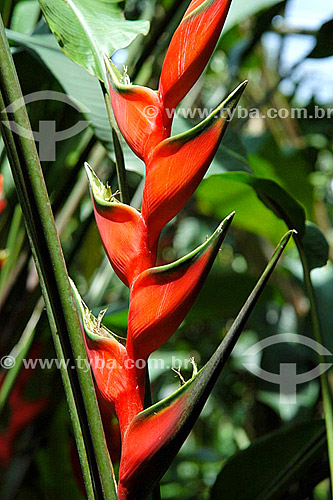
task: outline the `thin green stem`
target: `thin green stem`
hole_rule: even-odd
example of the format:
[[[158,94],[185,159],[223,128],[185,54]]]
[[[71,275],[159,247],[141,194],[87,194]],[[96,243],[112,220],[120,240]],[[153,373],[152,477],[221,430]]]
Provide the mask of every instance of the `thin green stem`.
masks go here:
[[[9,253],[8,258],[1,271],[0,280],[0,295],[1,295],[8,282],[20,251],[22,247],[24,240],[24,229],[21,225],[22,213],[20,205],[17,205],[15,208],[11,223],[11,225],[5,248]]]
[[[317,305],[314,288],[312,283],[308,261],[301,242],[296,235],[295,240],[299,253],[303,268],[304,278],[304,284],[310,304],[310,311],[314,334],[316,341],[322,345],[324,345],[324,340],[321,332],[321,328]],[[331,489],[332,499],[333,497],[333,400],[327,372],[320,375],[320,378],[323,401],[324,415],[326,427],[329,463],[330,469]]]
[[[92,379],[91,372],[81,368],[88,366],[88,362],[80,326],[71,291],[66,268],[53,217],[43,175],[25,106],[21,105],[13,114],[15,124],[25,131],[24,135],[13,133],[11,129],[5,125],[6,113],[2,112],[1,129],[16,187],[39,276],[46,305],[56,348],[60,346],[57,352],[69,365],[72,369],[62,373],[64,381],[68,376],[71,389],[64,383],[68,401],[71,397],[76,409],[71,413],[77,444],[81,441],[78,433],[82,433],[89,463],[95,498],[116,500],[116,488],[113,480],[114,475],[107,449]],[[21,90],[2,21],[0,17],[0,106],[1,110],[18,101],[23,105],[23,99]],[[87,465],[82,461],[83,468]]]
[[[111,102],[110,97],[103,87],[104,96],[108,115],[110,124],[115,154],[116,164],[116,169],[120,194],[120,199],[122,203],[129,204],[130,202],[130,198],[127,180],[126,176],[126,172],[124,158],[120,140],[114,121]]]

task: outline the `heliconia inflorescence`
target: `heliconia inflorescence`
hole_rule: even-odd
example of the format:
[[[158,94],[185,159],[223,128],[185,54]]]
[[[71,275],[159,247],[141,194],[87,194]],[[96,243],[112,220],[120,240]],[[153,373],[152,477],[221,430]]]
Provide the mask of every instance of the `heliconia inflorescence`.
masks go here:
[[[121,133],[135,154],[145,162],[146,173],[141,212],[117,200],[108,186],[104,186],[90,167],[86,165],[97,224],[104,247],[115,272],[129,289],[130,295],[127,340],[121,339],[110,332],[90,312],[81,299],[74,285],[73,290],[78,306],[87,349],[99,395],[103,400],[103,408],[115,413],[119,422],[122,444],[119,475],[118,500],[145,499],[149,490],[159,479],[186,437],[185,425],[192,425],[197,415],[197,410],[208,395],[212,377],[206,370],[193,375],[192,379],[172,397],[146,410],[144,406],[146,361],[149,355],[167,341],[180,325],[194,302],[221,246],[232,219],[233,213],[224,220],[209,239],[191,253],[171,264],[156,267],[157,248],[161,230],[182,209],[193,194],[211,163],[235,108],[247,82],[243,83],[233,92],[201,123],[185,133],[170,138],[171,126],[175,108],[195,83],[204,69],[216,45],[229,9],[230,0],[192,0],[172,39],[163,64],[158,91],[128,83],[109,59],[105,58],[112,108]],[[212,364],[210,371],[215,373],[216,369]]]

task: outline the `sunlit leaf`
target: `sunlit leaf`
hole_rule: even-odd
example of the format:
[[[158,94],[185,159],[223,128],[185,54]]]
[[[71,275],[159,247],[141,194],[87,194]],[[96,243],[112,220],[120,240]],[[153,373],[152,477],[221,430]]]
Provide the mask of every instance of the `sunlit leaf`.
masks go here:
[[[42,11],[61,48],[68,57],[88,70],[92,75],[97,76],[100,80],[104,81],[104,71],[103,54],[111,56],[115,50],[125,47],[130,44],[138,34],[147,34],[149,26],[148,21],[141,20],[137,21],[131,21],[125,20],[123,13],[116,2],[106,2],[102,0],[58,0],[39,0]]]

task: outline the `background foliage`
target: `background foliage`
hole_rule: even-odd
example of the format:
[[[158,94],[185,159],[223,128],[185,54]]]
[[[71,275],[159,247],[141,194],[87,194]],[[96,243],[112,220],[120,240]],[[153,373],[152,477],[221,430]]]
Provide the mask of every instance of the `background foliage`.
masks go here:
[[[182,105],[193,110],[192,118],[177,117],[173,131],[182,131],[201,119],[194,109],[213,108],[243,79],[250,79],[241,105],[266,115],[269,108],[285,109],[288,117],[265,118],[253,112],[252,118],[234,118],[208,173],[190,203],[165,229],[160,250],[160,262],[170,262],[190,251],[204,240],[227,214],[236,209],[233,228],[192,311],[170,341],[152,357],[151,370],[154,401],[162,398],[179,386],[179,377],[170,369],[159,369],[153,359],[163,359],[170,367],[175,358],[183,361],[194,356],[200,367],[208,359],[251,290],[272,249],[286,229],[286,213],[294,227],[303,223],[302,205],[307,219],[317,225],[308,226],[303,242],[311,253],[312,273],[326,347],[333,353],[333,278],[332,257],[333,181],[333,112],[329,113],[333,95],[325,86],[333,54],[331,9],[328,4],[323,25],[313,28],[291,19],[294,1],[257,0],[248,4],[235,0],[225,30],[206,71]],[[289,402],[286,394],[282,405],[277,386],[260,380],[245,369],[242,353],[257,341],[278,333],[299,333],[313,338],[308,302],[303,287],[301,263],[295,246],[291,245],[256,308],[220,380],[195,427],[161,484],[162,499],[256,499],[281,498],[329,500],[328,472],[319,379],[298,387],[297,405]],[[83,165],[85,160],[117,190],[114,157],[102,91],[96,79],[62,53],[42,16],[37,0],[4,0],[0,8],[5,22],[24,96],[40,90],[55,90],[73,97],[82,114],[67,104],[46,100],[28,104],[33,130],[39,130],[41,120],[56,120],[57,130],[63,130],[85,118],[92,125],[76,136],[56,144],[56,160],[42,163],[69,270],[85,299],[95,313],[108,306],[103,322],[116,333],[126,333],[128,295],[106,260],[93,216]],[[1,405],[0,452],[0,499],[83,498],[74,475],[78,465],[59,370],[54,366],[49,369],[36,369],[18,377],[11,395],[19,388],[20,413],[29,417],[28,407],[43,403],[36,418],[28,418],[11,446],[9,462],[3,459],[12,401]],[[40,291],[3,145],[0,141],[0,163],[7,205],[0,218],[0,246],[8,255],[0,276],[0,353],[34,357],[55,358],[47,321],[39,299]],[[136,39],[128,49],[117,52],[115,60],[128,65],[128,74],[138,83],[156,88],[165,49],[188,2],[129,0],[120,4],[129,20],[137,20],[143,32],[146,18],[152,22],[148,36]],[[299,374],[317,366],[317,355],[305,346],[283,343],[264,349],[258,361],[265,370],[278,373],[280,362],[296,363]],[[124,144],[125,158],[133,206],[140,206],[143,166]],[[325,242],[317,226],[330,244],[329,261],[325,264]],[[295,57],[296,46],[310,47],[308,51]],[[294,109],[308,111],[299,118],[290,116]],[[322,118],[314,118],[317,107],[327,111]],[[188,379],[192,369],[190,365],[181,372]],[[118,46],[116,35],[108,47]]]

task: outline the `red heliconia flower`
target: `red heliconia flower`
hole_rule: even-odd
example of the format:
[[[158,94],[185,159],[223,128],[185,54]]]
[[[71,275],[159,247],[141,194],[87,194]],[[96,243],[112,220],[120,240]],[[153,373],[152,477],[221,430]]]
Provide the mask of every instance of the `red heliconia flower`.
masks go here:
[[[220,351],[204,371],[194,375],[190,382],[170,399],[144,411],[145,380],[146,366],[149,355],[167,341],[183,321],[194,302],[214,261],[232,220],[233,214],[226,218],[210,238],[194,251],[171,264],[156,266],[157,247],[162,229],[185,205],[193,194],[210,165],[247,82],[242,84],[199,124],[185,133],[170,137],[175,108],[195,83],[206,66],[217,42],[232,0],[192,0],[172,39],[163,64],[158,91],[130,84],[127,75],[123,76],[105,56],[105,63],[113,112],[121,132],[134,153],[145,162],[146,174],[141,211],[119,202],[108,186],[104,186],[88,165],[86,165],[96,220],[103,244],[112,266],[118,276],[129,288],[130,295],[127,340],[121,339],[105,328],[90,312],[73,284],[74,297],[77,303],[87,351],[104,416],[115,413],[119,422],[122,445],[120,465],[118,500],[137,500],[145,498],[151,487],[159,478],[183,441],[209,393],[219,368],[223,363]]]

